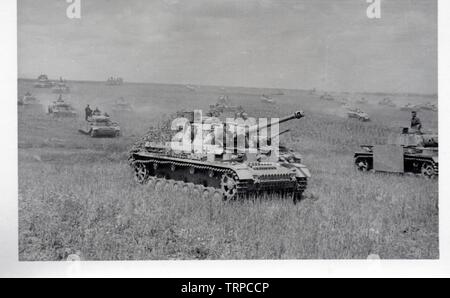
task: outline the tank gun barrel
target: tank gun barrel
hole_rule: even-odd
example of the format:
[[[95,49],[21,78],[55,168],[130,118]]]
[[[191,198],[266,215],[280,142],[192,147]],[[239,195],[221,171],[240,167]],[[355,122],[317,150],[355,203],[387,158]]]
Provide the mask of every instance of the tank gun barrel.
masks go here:
[[[285,130],[279,133],[274,136],[270,137],[267,138],[267,144],[270,146],[272,144],[272,140],[277,138],[282,135],[287,133],[290,132],[290,129],[286,130]],[[258,146],[259,148],[259,145]]]
[[[261,126],[256,125],[249,128],[249,133],[258,132],[263,129],[271,127],[273,125],[280,124],[296,119],[300,119],[304,117],[305,115],[303,111],[297,111],[292,115],[282,118],[277,121],[272,122],[265,125]]]

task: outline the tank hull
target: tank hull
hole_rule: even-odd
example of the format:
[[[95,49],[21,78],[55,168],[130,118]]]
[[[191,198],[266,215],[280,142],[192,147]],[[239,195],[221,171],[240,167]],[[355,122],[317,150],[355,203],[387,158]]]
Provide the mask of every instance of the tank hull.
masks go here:
[[[275,193],[294,198],[300,198],[307,187],[307,181],[309,174],[305,167],[305,172],[301,172],[296,168],[285,166],[278,163],[245,163],[210,162],[203,160],[196,160],[173,157],[141,151],[132,154],[130,157],[130,164],[134,169],[138,183],[145,183],[150,179],[162,179],[196,185],[205,188],[211,188],[217,191],[226,199],[234,199],[239,197],[258,196],[265,194],[271,194]],[[231,183],[231,191],[227,186],[227,179],[233,180]]]

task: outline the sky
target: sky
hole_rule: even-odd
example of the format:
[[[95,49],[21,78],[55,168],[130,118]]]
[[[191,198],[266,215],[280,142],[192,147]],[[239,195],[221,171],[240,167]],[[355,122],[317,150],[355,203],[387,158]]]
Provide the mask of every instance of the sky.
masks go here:
[[[369,4],[364,0],[81,0],[81,19],[69,19],[66,14],[68,3],[64,0],[18,0],[18,62],[20,78],[35,78],[43,72],[54,78],[63,77],[70,80],[90,80],[103,81],[112,76],[122,76],[126,81],[135,82],[300,89],[359,92],[437,93],[437,0],[381,0],[381,19],[368,19],[366,11]]]

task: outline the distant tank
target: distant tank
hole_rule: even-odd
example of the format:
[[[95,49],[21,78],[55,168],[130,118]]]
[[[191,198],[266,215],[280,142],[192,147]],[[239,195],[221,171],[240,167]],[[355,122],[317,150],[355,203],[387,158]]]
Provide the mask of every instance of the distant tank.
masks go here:
[[[261,101],[262,103],[271,104],[275,104],[275,100],[273,100],[273,98],[271,96],[264,94],[261,97]]]
[[[41,74],[38,78],[35,84],[34,85],[35,88],[52,88],[54,85],[54,83],[49,80],[47,75],[43,74]]]
[[[356,103],[361,104],[367,104],[368,102],[369,101],[365,98],[363,97],[361,98],[357,100],[356,99]]]
[[[191,91],[196,91],[196,87],[191,85],[185,85],[186,88]]]
[[[370,121],[370,117],[369,115],[358,108],[348,108],[347,114],[349,118],[352,118],[357,119],[360,121],[365,122]]]
[[[392,133],[389,137],[386,145],[364,145],[360,147],[364,150],[354,154],[354,161],[357,168],[362,171],[374,170],[380,172],[403,173],[409,173],[420,174],[426,177],[430,178],[438,176],[438,135],[431,133],[423,133],[413,130],[407,128],[403,128],[402,133]]]
[[[396,106],[395,102],[394,104],[393,101],[389,98],[385,98],[379,102],[379,105],[382,105],[395,108]]]
[[[414,105],[410,103],[409,103],[405,105],[400,108],[401,111],[412,111],[418,109],[418,106],[416,105]]]
[[[424,110],[432,111],[437,112],[438,110],[438,106],[435,104],[429,102],[418,106],[419,109]]]
[[[66,94],[70,93],[70,88],[67,84],[66,81],[61,78],[60,79],[55,85],[52,89],[52,92],[56,94]]]
[[[329,94],[328,95],[327,93],[322,95],[321,94],[320,99],[329,101],[333,101],[334,99],[334,97]]]
[[[242,106],[235,106],[230,103],[229,98],[227,95],[223,95],[221,96],[220,96],[216,104],[212,105],[210,105],[210,109],[208,113],[211,116],[219,117],[220,116],[227,118],[225,117],[233,117],[244,112],[245,112]]]
[[[123,78],[119,77],[115,78],[113,77],[111,77],[107,79],[106,84],[106,85],[111,86],[116,86],[123,85],[124,81]]]
[[[58,100],[54,101],[48,108],[48,113],[54,116],[55,117],[77,117],[77,114],[74,108],[68,103],[63,100],[61,94],[58,99]]]
[[[23,97],[19,98],[18,104],[21,105],[25,105],[23,106],[30,105],[35,105],[39,104],[39,102],[35,96],[34,96],[29,92],[27,92]]]
[[[130,103],[126,102],[124,98],[120,96],[119,100],[116,101],[112,108],[113,111],[116,112],[131,112],[134,110],[132,105]]]
[[[116,123],[111,121],[110,116],[100,115],[95,115],[90,117],[79,131],[84,134],[90,135],[92,137],[119,137],[121,133],[120,126]]]
[[[159,183],[169,183],[177,187],[197,189],[208,194],[217,194],[225,200],[257,196],[268,194],[277,194],[297,200],[301,199],[302,195],[306,188],[310,172],[306,166],[302,164],[302,157],[297,153],[281,145],[278,156],[275,155],[271,139],[267,141],[267,146],[262,146],[258,141],[257,152],[251,153],[243,152],[232,146],[225,147],[223,151],[204,154],[174,151],[168,142],[170,138],[161,127],[149,132],[147,136],[135,144],[130,153],[129,162],[134,171],[136,180],[142,184],[152,181]],[[303,112],[297,112],[293,115],[279,120],[279,124],[304,117]],[[259,132],[272,125],[260,126],[252,126],[248,128],[247,140],[251,132]],[[186,121],[193,122],[193,113],[184,113],[191,116],[186,117]],[[232,124],[224,124],[226,132]],[[225,144],[224,140],[218,140],[219,143]],[[166,128],[171,126],[166,124]]]

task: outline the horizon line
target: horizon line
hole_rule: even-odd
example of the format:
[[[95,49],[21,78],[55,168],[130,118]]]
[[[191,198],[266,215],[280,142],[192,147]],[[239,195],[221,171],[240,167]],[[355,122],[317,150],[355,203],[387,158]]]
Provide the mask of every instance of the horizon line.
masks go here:
[[[404,92],[375,91],[343,91],[327,90],[316,88],[305,89],[299,88],[266,87],[253,86],[219,85],[200,84],[190,83],[179,83],[157,82],[146,82],[126,81],[124,80],[123,84],[142,84],[163,85],[188,86],[208,87],[227,88],[235,88],[258,89],[263,89],[293,91],[310,91],[315,90],[316,92],[331,93],[343,93],[366,94],[375,94],[387,95],[391,94],[404,95],[410,95],[433,96],[438,97],[438,93],[430,93]],[[93,83],[106,83],[108,80],[99,81],[101,80],[88,80],[74,79],[64,80],[68,82]],[[22,80],[35,81],[37,78],[32,78],[18,77],[17,80]],[[56,80],[48,79],[51,81],[57,81],[60,79],[54,79]]]

